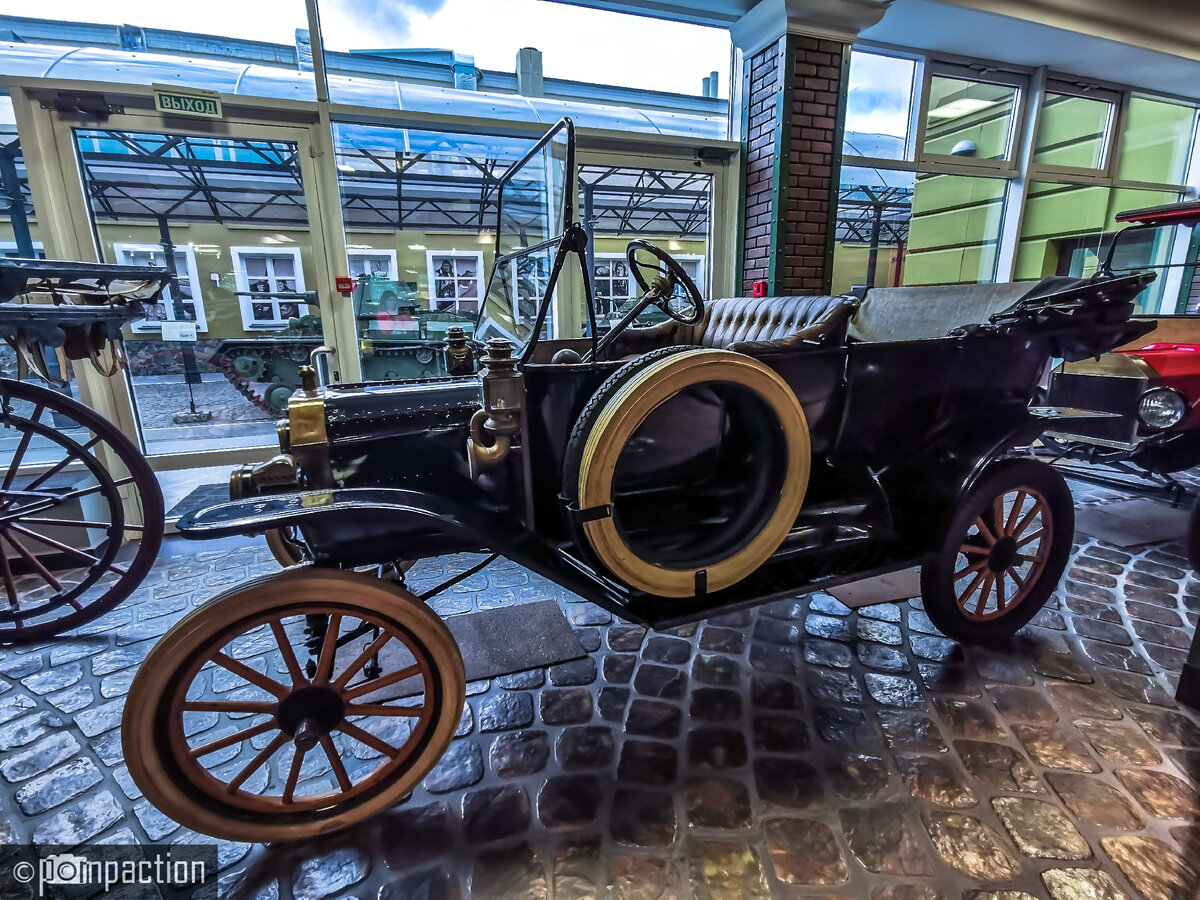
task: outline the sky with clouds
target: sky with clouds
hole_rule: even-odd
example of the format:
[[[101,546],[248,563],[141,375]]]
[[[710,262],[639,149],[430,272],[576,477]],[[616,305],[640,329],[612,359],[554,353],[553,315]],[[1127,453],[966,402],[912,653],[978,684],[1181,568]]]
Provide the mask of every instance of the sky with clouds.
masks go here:
[[[636,16],[627,16],[540,0],[321,0],[320,11],[327,48],[338,50],[370,48],[443,48],[474,55],[478,68],[513,71],[518,48],[532,46],[542,50],[546,76],[694,94],[699,94],[702,80],[712,70],[719,71],[720,96],[728,97],[730,40],[727,31]],[[32,7],[27,0],[0,0],[0,13],[73,21],[136,25],[292,44],[295,28],[308,25],[303,0],[205,0],[200,4],[171,0],[43,0]]]

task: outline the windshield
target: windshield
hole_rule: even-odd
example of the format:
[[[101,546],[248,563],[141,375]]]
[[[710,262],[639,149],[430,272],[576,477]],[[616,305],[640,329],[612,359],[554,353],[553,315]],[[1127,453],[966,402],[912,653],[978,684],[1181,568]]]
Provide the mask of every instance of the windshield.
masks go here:
[[[498,188],[495,241],[496,253],[476,334],[476,338],[506,337],[521,349],[534,337],[549,337],[557,335],[553,306],[556,277],[555,266],[560,240],[572,223],[569,199],[573,196],[574,136],[570,120],[562,120],[519,162],[504,175]],[[540,327],[536,324],[544,305],[546,310]]]

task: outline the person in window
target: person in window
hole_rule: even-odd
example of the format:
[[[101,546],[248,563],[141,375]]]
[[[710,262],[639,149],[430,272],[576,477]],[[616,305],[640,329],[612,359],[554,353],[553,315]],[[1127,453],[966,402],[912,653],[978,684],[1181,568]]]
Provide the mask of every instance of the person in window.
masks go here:
[[[453,299],[456,295],[455,284],[453,280],[448,281],[438,281],[436,287],[436,294],[438,298],[446,298]]]
[[[270,282],[264,278],[253,281],[249,285],[249,290],[253,292],[270,292]]]
[[[280,279],[278,283],[278,292],[290,292],[294,291],[294,287],[293,282],[287,279]]]
[[[448,278],[452,278],[454,274],[452,261],[447,258],[443,260],[436,273],[439,277]]]

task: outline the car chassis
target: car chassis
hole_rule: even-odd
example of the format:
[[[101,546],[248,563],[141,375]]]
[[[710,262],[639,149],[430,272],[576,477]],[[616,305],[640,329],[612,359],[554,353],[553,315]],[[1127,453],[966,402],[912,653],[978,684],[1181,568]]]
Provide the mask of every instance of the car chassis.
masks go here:
[[[423,602],[503,555],[626,620],[659,628],[919,565],[926,611],[939,629],[964,642],[1001,640],[1027,623],[1050,597],[1067,562],[1073,530],[1072,498],[1061,477],[1046,465],[1005,455],[1087,410],[1028,406],[1047,359],[1091,357],[1145,333],[1149,326],[1130,322],[1134,298],[1155,276],[1144,274],[1020,285],[885,289],[854,297],[739,299],[706,303],[681,267],[648,241],[631,241],[626,256],[644,295],[602,339],[598,335],[585,258],[589,235],[572,217],[574,126],[563,119],[505,174],[497,188],[496,256],[477,333],[526,334],[520,354],[506,337],[489,339],[478,375],[462,340],[448,340],[448,378],[322,387],[310,368],[280,427],[280,454],[232,473],[231,501],[185,515],[179,530],[192,539],[285,532],[299,564],[213,599],[181,620],[150,653],[133,684],[125,711],[125,755],[136,783],[156,806],[195,830],[236,840],[283,840],[344,828],[400,800],[435,764],[457,728],[464,691],[463,665],[448,630]],[[526,165],[563,163],[557,233],[509,251],[502,243],[507,215],[527,201]],[[549,284],[527,330],[492,300],[518,259],[552,252]],[[541,336],[560,275],[572,255],[579,261],[590,337],[552,340]],[[483,562],[418,595],[404,586],[408,561],[457,552],[488,552]],[[333,791],[305,790],[308,753],[325,754],[336,781]],[[233,731],[198,745],[189,717],[215,715],[230,720]],[[673,320],[644,330],[628,327],[653,302]],[[264,672],[245,661],[268,644],[274,665]],[[217,689],[232,680],[240,686],[230,698]]]

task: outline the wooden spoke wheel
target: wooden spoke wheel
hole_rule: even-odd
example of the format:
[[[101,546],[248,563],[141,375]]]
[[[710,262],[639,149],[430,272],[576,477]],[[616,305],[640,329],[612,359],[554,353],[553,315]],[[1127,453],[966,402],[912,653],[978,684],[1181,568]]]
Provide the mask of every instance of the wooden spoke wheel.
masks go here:
[[[1074,528],[1074,507],[1069,490],[1059,474],[1046,465],[1030,460],[1014,460],[1001,463],[984,476],[960,503],[937,558],[922,567],[922,587],[927,613],[936,626],[951,637],[968,642],[983,642],[1005,638],[1027,623],[1045,604],[1065,569]]]
[[[400,801],[438,761],[457,729],[465,693],[465,672],[456,644],[442,621],[409,592],[381,580],[353,573],[301,568],[274,575],[218,597],[184,617],[152,650],[133,681],[125,708],[122,739],[130,773],[147,798],[166,815],[192,829],[221,839],[262,842],[306,838],[352,825]]]
[[[0,604],[0,642],[15,644],[43,639],[95,619],[121,602],[140,584],[152,567],[162,540],[164,511],[159,483],[141,453],[108,421],[70,397],[44,387],[0,379],[0,440],[11,454],[0,478],[0,581],[4,591]],[[129,495],[140,501],[144,525],[129,523],[124,503]]]
[[[299,539],[296,527],[282,527],[266,532],[265,536],[267,545],[276,561],[285,568],[308,561],[309,557],[307,549]]]

